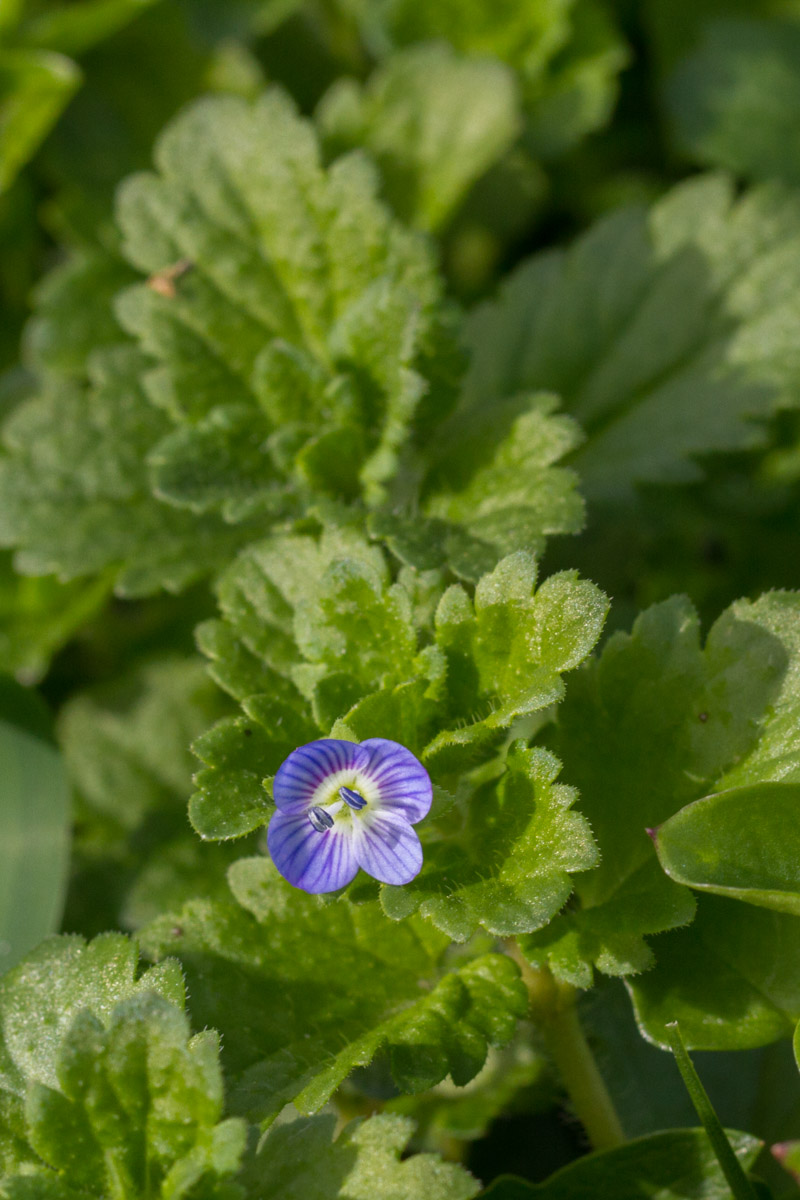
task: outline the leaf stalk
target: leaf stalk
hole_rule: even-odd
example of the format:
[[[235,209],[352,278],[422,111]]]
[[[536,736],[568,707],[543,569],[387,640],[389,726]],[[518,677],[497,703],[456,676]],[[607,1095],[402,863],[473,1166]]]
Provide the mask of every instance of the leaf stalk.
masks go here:
[[[557,981],[547,968],[534,968],[525,959],[516,943],[512,940],[507,947],[509,954],[517,962],[529,994],[532,1020],[540,1031],[575,1112],[594,1150],[607,1150],[622,1145],[626,1140],[620,1120],[581,1025],[577,1009],[578,990],[570,985]]]

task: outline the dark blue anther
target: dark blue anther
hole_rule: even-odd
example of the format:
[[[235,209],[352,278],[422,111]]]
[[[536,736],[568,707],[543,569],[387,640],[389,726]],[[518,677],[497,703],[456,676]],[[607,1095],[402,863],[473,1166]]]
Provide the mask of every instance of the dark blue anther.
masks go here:
[[[308,812],[308,817],[315,830],[319,832],[323,832],[333,827],[334,823],[334,819],[329,813],[319,806],[312,806]]]
[[[343,800],[352,808],[356,810],[361,810],[366,806],[367,802],[365,798],[356,791],[342,785],[339,789],[339,793]]]

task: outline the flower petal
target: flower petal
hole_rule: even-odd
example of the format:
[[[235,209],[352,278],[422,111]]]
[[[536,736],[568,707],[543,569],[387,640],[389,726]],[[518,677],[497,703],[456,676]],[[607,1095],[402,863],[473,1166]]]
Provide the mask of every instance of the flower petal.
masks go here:
[[[398,885],[406,884],[420,872],[423,859],[422,848],[417,834],[406,820],[399,814],[384,810],[375,812],[368,818],[352,823],[358,827],[353,842],[358,864],[369,874],[381,882]]]
[[[338,823],[331,829],[317,832],[305,814],[278,812],[271,817],[268,829],[268,848],[277,870],[294,886],[310,893],[320,893],[334,891],[346,886],[354,877],[358,870],[352,823]]]
[[[345,783],[352,773],[364,767],[368,761],[368,754],[356,743],[335,739],[320,739],[297,748],[290,754],[276,773],[273,783],[273,794],[276,806],[283,813],[302,813],[319,801],[318,790],[334,784],[337,773],[345,773],[340,782]]]
[[[380,806],[382,811],[389,810],[405,818],[409,823],[414,824],[423,819],[429,812],[432,801],[432,787],[429,775],[423,766],[409,750],[397,742],[380,738],[372,738],[361,743],[359,747],[369,753],[369,762],[364,772],[378,787],[380,794]]]

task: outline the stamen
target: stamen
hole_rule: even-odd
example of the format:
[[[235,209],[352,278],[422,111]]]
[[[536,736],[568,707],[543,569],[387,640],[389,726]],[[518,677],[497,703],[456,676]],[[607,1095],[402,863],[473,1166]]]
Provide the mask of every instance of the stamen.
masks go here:
[[[357,811],[363,809],[367,804],[366,799],[358,792],[342,785],[339,789],[339,794],[350,807]]]
[[[333,817],[324,809],[318,806],[313,806],[309,810],[307,815],[312,825],[317,832],[323,832],[333,827],[334,823]]]

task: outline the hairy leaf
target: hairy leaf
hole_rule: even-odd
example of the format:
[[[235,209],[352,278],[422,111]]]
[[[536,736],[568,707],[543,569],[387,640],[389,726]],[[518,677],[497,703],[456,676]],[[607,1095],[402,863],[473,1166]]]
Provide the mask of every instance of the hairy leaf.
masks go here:
[[[698,618],[687,601],[677,598],[647,610],[636,623],[632,635],[615,634],[600,659],[575,678],[561,710],[554,744],[565,765],[565,777],[580,788],[581,806],[601,847],[601,862],[593,872],[578,881],[580,911],[562,915],[525,947],[529,955],[547,957],[556,972],[583,986],[592,980],[589,962],[612,974],[631,974],[652,965],[653,957],[642,936],[687,924],[695,907],[691,892],[663,875],[646,832],[700,796],[734,787],[792,779],[800,768],[796,743],[798,624],[799,598],[791,593],[772,593],[753,603],[739,601],[718,620],[701,649]],[[691,929],[655,943],[658,958],[667,944],[691,943],[696,933]],[[653,989],[656,978],[667,982],[669,971],[644,975],[641,986]],[[736,1037],[735,1021],[720,1028],[719,1038]],[[724,955],[727,932],[720,930],[720,953]],[[686,1037],[692,1036],[678,1012]]]
[[[469,323],[472,365],[456,420],[466,419],[487,394],[504,395],[539,387],[557,392],[588,435],[585,444],[572,458],[589,500],[624,500],[635,483],[682,482],[701,477],[696,457],[714,451],[746,449],[764,442],[764,432],[753,420],[766,417],[782,404],[794,402],[797,380],[793,343],[787,333],[794,325],[800,258],[800,209],[796,196],[772,184],[736,200],[731,181],[717,175],[679,185],[650,210],[624,209],[604,218],[565,252],[549,250],[523,263],[503,285],[498,297],[478,307]]]
[[[379,1053],[388,1057],[396,1084],[405,1091],[420,1092],[448,1075],[463,1085],[482,1068],[489,1045],[507,1042],[527,1007],[527,996],[514,964],[505,955],[487,954],[447,969],[440,958],[449,941],[422,922],[390,923],[375,902],[355,906],[342,899],[332,903],[298,892],[285,883],[265,858],[242,859],[231,868],[230,883],[238,903],[195,901],[174,918],[154,923],[145,940],[154,953],[178,952],[188,974],[194,1020],[214,1023],[222,1032],[225,1062],[237,1080],[233,1101],[237,1109],[269,1118],[291,1099],[302,1112],[317,1111],[354,1067],[366,1065]],[[227,1002],[233,988],[238,999],[234,1011]]]
[[[434,455],[434,463],[422,487],[422,512],[409,515],[383,511],[372,518],[371,526],[401,560],[419,569],[433,569],[447,563],[456,574],[473,583],[492,568],[501,557],[520,549],[536,553],[543,551],[548,535],[579,531],[584,521],[584,510],[574,471],[557,464],[583,440],[576,422],[556,410],[560,401],[552,394],[521,395],[504,399],[489,391],[475,410],[448,425],[441,445]]]
[[[383,1114],[348,1125],[332,1143],[335,1119],[331,1116],[302,1119],[274,1127],[245,1167],[242,1177],[253,1200],[307,1200],[312,1194],[315,1200],[417,1200],[422,1195],[428,1200],[470,1200],[481,1187],[460,1165],[441,1162],[432,1154],[416,1154],[399,1161],[413,1132],[413,1122],[395,1115]]]
[[[193,745],[205,765],[195,778],[198,789],[189,806],[192,823],[204,839],[241,837],[266,824],[274,811],[268,800],[270,778],[295,746],[329,733],[355,740],[390,736],[422,757],[437,784],[435,809],[419,831],[426,849],[422,874],[408,887],[382,889],[383,910],[396,921],[418,911],[455,940],[465,941],[479,926],[506,936],[542,928],[571,894],[571,874],[594,864],[596,848],[585,820],[569,811],[575,793],[555,782],[560,765],[552,755],[520,745],[474,784],[464,773],[498,755],[514,722],[557,701],[563,694],[562,674],[578,665],[590,651],[601,630],[607,602],[599,590],[567,573],[549,578],[536,589],[536,563],[524,552],[508,557],[479,582],[473,601],[459,584],[440,593],[434,617],[427,604],[421,626],[408,578],[391,584],[381,553],[352,533],[331,531],[320,538],[276,538],[248,550],[222,578],[219,595],[226,619],[200,628],[200,644],[211,657],[214,676],[241,701],[245,716],[221,721]]]
[[[33,1159],[28,1145],[23,1111],[26,1094],[33,1083],[54,1089],[58,1087],[58,1057],[61,1043],[79,1013],[88,1013],[107,1026],[115,1005],[121,1000],[145,993],[157,993],[181,1007],[184,999],[183,979],[177,963],[169,959],[137,977],[137,952],[135,944],[121,934],[104,934],[88,944],[74,936],[48,938],[0,980],[0,1157],[7,1171]]]
[[[69,1182],[96,1196],[107,1196],[109,1186],[131,1196],[154,1188],[165,1197],[183,1198],[203,1186],[203,1195],[221,1198],[230,1193],[214,1184],[236,1170],[245,1147],[246,1125],[237,1118],[221,1121],[223,1094],[216,1033],[209,1030],[193,1038],[183,1011],[159,995],[150,993],[123,1000],[113,1008],[106,1025],[86,1010],[79,1014],[62,1040],[57,1057],[57,1088],[34,1082],[28,1091],[25,1115],[32,1147]]]
[[[586,820],[570,810],[576,794],[555,781],[560,765],[553,756],[520,742],[513,745],[506,760],[506,770],[497,789],[479,789],[473,797],[456,838],[427,843],[422,872],[406,887],[382,886],[381,903],[388,916],[398,919],[418,910],[456,940],[465,940],[480,924],[492,933],[505,936],[529,932],[547,923],[569,898],[573,884],[569,873],[587,870],[595,864],[597,852]]]

